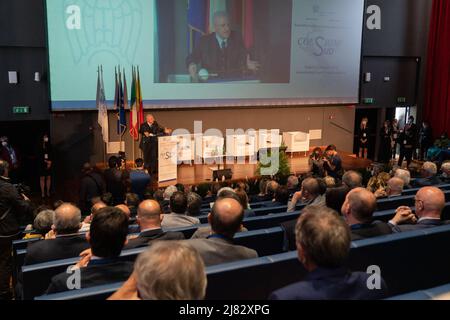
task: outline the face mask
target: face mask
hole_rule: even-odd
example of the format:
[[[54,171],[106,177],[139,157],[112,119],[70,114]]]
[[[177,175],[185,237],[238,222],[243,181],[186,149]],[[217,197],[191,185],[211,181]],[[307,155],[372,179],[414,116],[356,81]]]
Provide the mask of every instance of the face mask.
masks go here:
[[[8,143],[5,141],[3,141],[2,144],[5,148],[6,147],[8,146]]]

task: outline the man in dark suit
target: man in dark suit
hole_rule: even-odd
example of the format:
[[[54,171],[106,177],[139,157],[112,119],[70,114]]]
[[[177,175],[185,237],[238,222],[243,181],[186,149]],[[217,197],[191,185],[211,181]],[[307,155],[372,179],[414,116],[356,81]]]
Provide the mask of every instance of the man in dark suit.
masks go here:
[[[441,169],[442,174],[439,177],[439,178],[443,184],[447,184],[450,183],[450,162],[446,162],[442,164]]]
[[[144,166],[144,160],[140,158],[139,158],[135,160],[135,163],[136,169],[131,171],[130,174],[131,191],[136,194],[139,195],[140,200],[143,200],[144,196],[144,192],[148,186],[151,180],[149,174],[145,171]]]
[[[416,179],[412,182],[413,187],[421,187],[438,185],[442,183],[442,182],[437,176],[438,170],[436,164],[432,162],[425,162],[422,166],[420,173],[421,173],[421,177]]]
[[[123,171],[119,168],[121,161],[117,156],[111,156],[108,161],[109,168],[104,171],[104,176],[106,184],[106,191],[112,194],[113,202],[112,200],[112,205],[120,204],[124,202],[125,198],[126,189],[126,184],[128,177],[129,179],[127,172]]]
[[[148,170],[150,174],[154,174],[157,170],[158,152],[158,137],[164,135],[164,130],[154,119],[153,115],[150,114],[146,116],[146,122],[141,125],[140,129],[141,139],[139,147],[143,152],[144,158],[144,167]]]
[[[140,228],[140,234],[136,238],[130,239],[124,249],[132,249],[146,246],[157,240],[184,240],[185,238],[183,233],[179,232],[164,232],[161,227],[161,223],[163,219],[163,215],[159,203],[154,200],[145,200],[140,204],[138,208],[137,223]]]
[[[204,36],[201,38],[191,54],[187,59],[187,66],[193,81],[198,83],[199,79],[199,68],[208,70],[209,77],[214,76],[220,79],[238,79],[252,72],[256,72],[259,68],[259,62],[251,61],[244,44],[242,38],[238,33],[231,30],[229,16],[224,12],[218,12],[214,14],[214,28],[215,32]]]
[[[101,174],[95,171],[93,167],[88,163],[84,163],[82,171],[83,176],[80,183],[80,187],[79,206],[81,210],[85,215],[92,205],[92,199],[99,197],[106,192],[106,186],[103,178]]]
[[[392,233],[391,227],[386,223],[379,221],[373,221],[373,214],[376,209],[376,198],[374,194],[366,189],[362,188],[355,188],[348,193],[342,208],[341,212],[351,231],[351,241],[364,239]]]
[[[241,246],[233,244],[233,237],[241,228],[242,221],[244,216],[244,211],[238,200],[231,198],[223,198],[216,201],[211,212],[208,216],[208,221],[211,226],[212,233],[207,239],[195,239],[187,240],[189,244],[197,250],[203,259],[206,266],[214,265],[229,262],[246,259],[257,258],[258,256],[257,251]]]
[[[47,235],[48,239],[29,244],[23,265],[28,265],[69,258],[78,257],[80,253],[90,247],[86,240],[85,236],[78,233],[81,226],[81,210],[71,204],[65,203],[58,207],[55,211],[54,223],[52,227],[52,231]]]
[[[441,214],[445,206],[445,196],[442,190],[436,187],[424,187],[417,192],[415,198],[415,215],[410,207],[402,206],[396,210],[396,215],[389,222],[394,232],[401,232],[434,227],[450,223],[447,221],[441,221]]]
[[[315,210],[311,210],[302,214],[296,226],[298,258],[308,273],[302,281],[278,290],[271,294],[270,299],[279,300],[347,300],[351,299],[365,300],[382,299],[386,297],[386,285],[381,277],[373,290],[368,288],[369,274],[362,272],[349,272],[343,265],[348,256],[351,242],[350,230],[343,220],[335,213],[330,213],[330,209],[323,207],[315,207]]]
[[[92,249],[86,253],[74,268],[79,268],[80,276],[80,289],[116,282],[125,281],[131,275],[133,268],[133,263],[128,261],[121,261],[118,259],[124,246],[127,242],[128,224],[128,218],[117,208],[107,207],[100,210],[93,218],[89,232],[86,237]],[[68,283],[71,283],[69,277],[73,277],[74,273],[64,272],[53,277],[47,290],[47,294],[68,291]]]

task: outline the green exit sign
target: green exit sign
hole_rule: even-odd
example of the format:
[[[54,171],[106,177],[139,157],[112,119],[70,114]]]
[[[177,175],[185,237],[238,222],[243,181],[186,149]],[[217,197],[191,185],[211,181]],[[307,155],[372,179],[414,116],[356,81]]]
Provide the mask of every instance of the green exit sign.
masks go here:
[[[398,97],[397,100],[398,103],[406,103],[407,100],[406,97]]]
[[[14,106],[13,109],[13,114],[29,114],[30,112],[30,107],[28,106]]]
[[[375,101],[374,98],[364,98],[363,101],[364,104],[374,104]]]

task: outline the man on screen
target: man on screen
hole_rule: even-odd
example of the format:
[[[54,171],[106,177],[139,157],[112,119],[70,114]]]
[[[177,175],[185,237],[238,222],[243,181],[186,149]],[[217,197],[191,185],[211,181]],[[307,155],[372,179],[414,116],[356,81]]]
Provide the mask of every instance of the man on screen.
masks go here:
[[[214,32],[208,35],[202,36],[191,54],[187,59],[187,66],[193,82],[204,81],[211,78],[226,79],[242,78],[244,76],[258,71],[260,64],[251,60],[240,34],[231,30],[229,17],[227,13],[223,12],[216,12],[214,15]]]
[[[142,135],[141,140],[139,147],[143,152],[144,160],[144,166],[150,174],[156,173],[157,169],[158,151],[158,136],[164,135],[164,128],[160,127],[153,117],[154,116],[150,114],[146,116],[146,122],[141,125],[139,133]]]

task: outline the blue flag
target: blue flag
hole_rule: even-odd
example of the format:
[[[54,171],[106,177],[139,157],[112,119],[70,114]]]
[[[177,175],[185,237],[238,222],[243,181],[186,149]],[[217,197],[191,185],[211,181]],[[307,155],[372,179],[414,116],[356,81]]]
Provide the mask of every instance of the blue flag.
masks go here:
[[[118,122],[117,131],[119,135],[123,135],[127,128],[125,109],[124,93],[122,81],[122,75],[119,68],[119,78],[118,99],[118,104],[119,102],[118,111]]]
[[[187,14],[188,18],[188,32],[187,39],[189,52],[192,53],[193,50],[200,37],[206,33],[206,18],[207,0],[188,0],[188,10]]]

